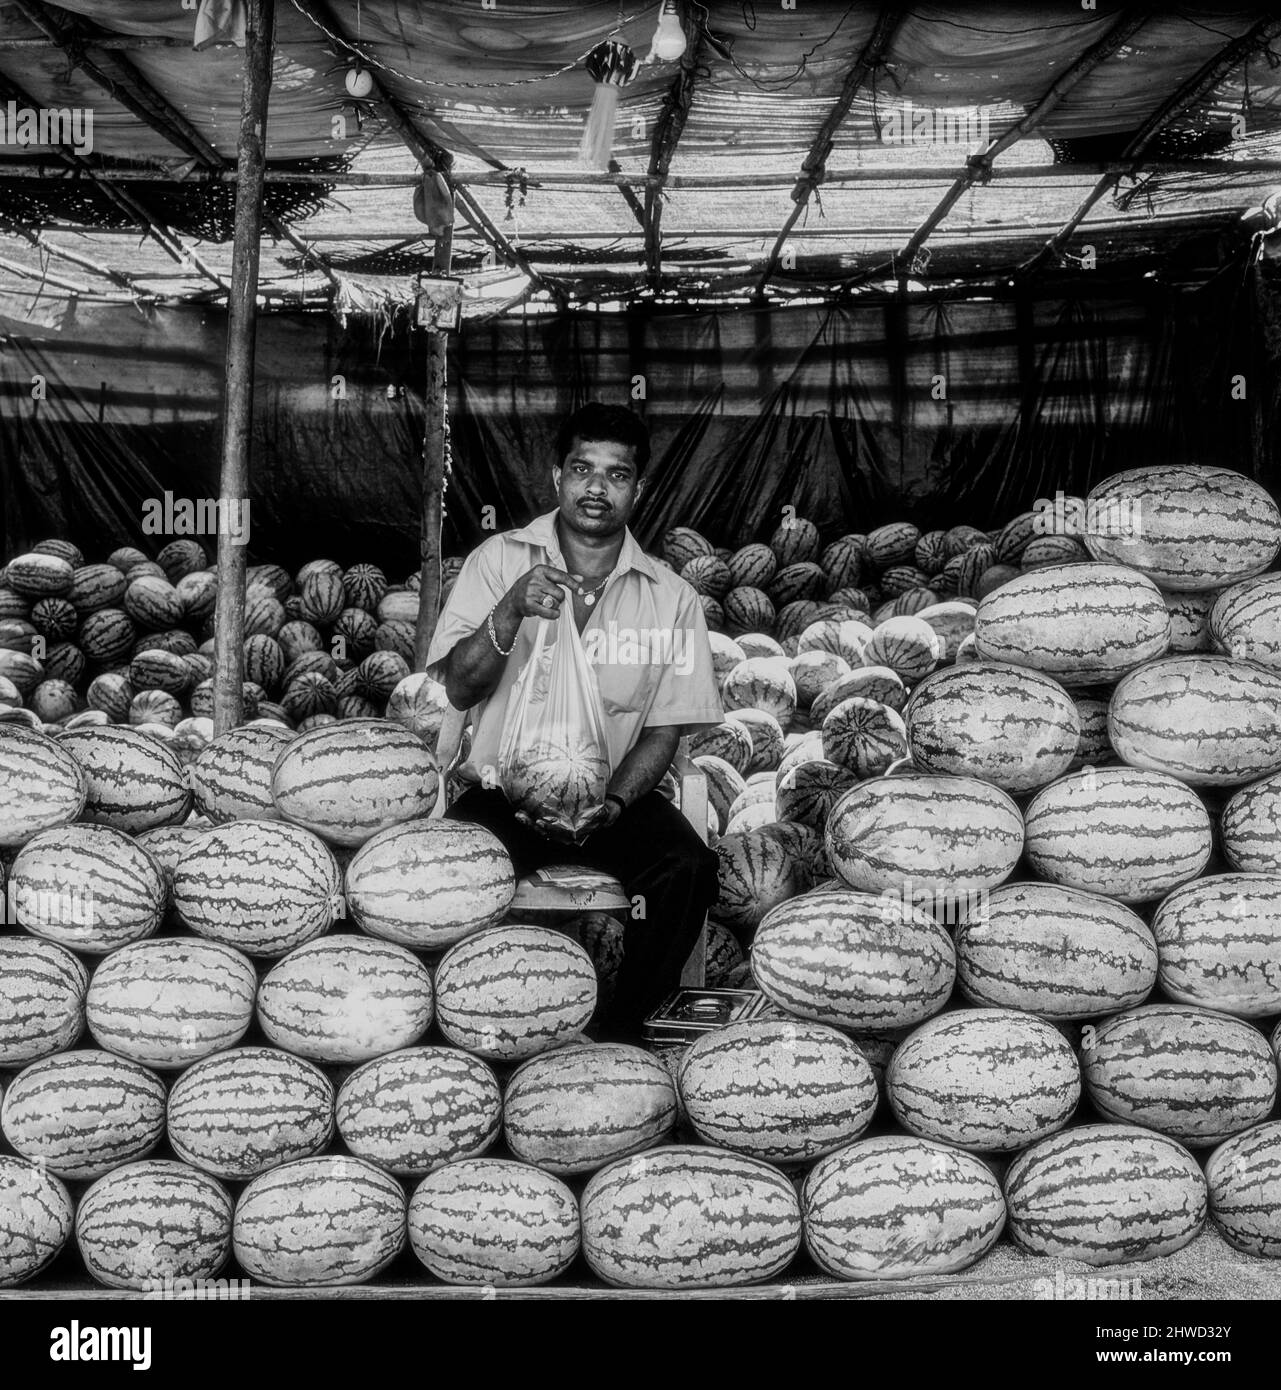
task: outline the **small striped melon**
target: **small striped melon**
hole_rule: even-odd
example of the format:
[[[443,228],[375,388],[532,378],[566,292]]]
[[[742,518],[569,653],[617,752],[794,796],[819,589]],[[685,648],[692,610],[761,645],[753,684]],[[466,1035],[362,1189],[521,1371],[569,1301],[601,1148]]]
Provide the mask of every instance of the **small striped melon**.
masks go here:
[[[761,588],[772,579],[778,568],[778,558],[769,545],[757,542],[746,545],[733,553],[727,562],[730,570],[732,586]]]
[[[555,1176],[510,1159],[475,1157],[453,1162],[433,1172],[416,1187],[408,1207],[408,1236],[413,1251],[430,1273],[448,1284],[517,1287],[543,1284],[565,1272],[578,1254],[580,1244],[578,1203],[570,1189]]]
[[[761,991],[790,1014],[854,1031],[915,1026],[943,1009],[951,993],[956,971],[955,954],[948,934],[934,918],[898,895],[829,891],[794,898],[768,911],[759,925],[751,947],[752,972]]]
[[[1245,786],[1231,796],[1222,809],[1219,823],[1222,852],[1230,867],[1245,872],[1281,873],[1281,772]]]
[[[1030,867],[1037,875],[1055,883],[1135,904],[1155,900],[1203,872],[1213,847],[1210,817],[1200,796],[1175,778],[1162,773],[1125,767],[1087,768],[1071,773],[1041,790],[1025,807],[1025,850]]]
[[[1281,1121],[1273,1121],[1252,1127],[1215,1148],[1204,1168],[1209,1191],[1209,1214],[1215,1226],[1232,1247],[1257,1256],[1281,1259]]]
[[[1236,659],[1250,661],[1275,669],[1281,667],[1281,574],[1269,573],[1245,580],[1218,593],[1209,614],[1208,629],[1215,650]]]
[[[165,1088],[158,1075],[138,1064],[102,1051],[86,1049],[65,1052],[27,1066],[11,1083],[0,1106],[0,1129],[13,1150],[37,1163],[45,1163],[51,1173],[66,1180],[94,1179],[121,1165],[146,1156],[160,1140],[164,1132]]]
[[[1008,1152],[1025,1147],[1065,1126],[1075,1110],[1081,1094],[1081,1075],[1071,1048],[1055,1027],[1027,1013],[1002,1008],[956,1009],[921,1024],[896,1050],[887,1070],[886,1087],[894,1118],[908,1132],[970,1150]]]
[[[507,1061],[527,1058],[575,1038],[590,1020],[597,1004],[596,972],[585,949],[567,935],[547,927],[508,925],[489,928],[453,946],[441,960],[434,978],[437,1024],[451,1043],[479,1056]]]
[[[463,1052],[441,1047],[421,1047],[395,1051],[365,1063],[347,1077],[337,1095],[336,1126],[349,1151],[398,1176],[422,1176],[450,1163],[482,1154],[494,1143],[500,1130],[502,1103],[497,1080],[484,1062]]]
[[[1116,761],[1115,753],[1108,739],[1107,720],[1110,691],[1102,695],[1085,692],[1073,692],[1073,698],[1081,723],[1081,736],[1069,770],[1074,771],[1086,766],[1102,766]]]
[[[704,1142],[774,1163],[809,1162],[860,1136],[873,1119],[879,1097],[872,1069],[856,1045],[835,1028],[792,1020],[735,1022],[701,1036],[683,1055],[676,1078],[686,1118]]]
[[[101,1048],[156,1069],[179,1069],[236,1043],[252,1023],[257,979],[252,963],[238,951],[214,941],[168,938],[134,943],[117,950],[97,967],[87,993],[86,1014],[89,1030]]]
[[[1091,1018],[1143,1003],[1157,979],[1157,947],[1151,930],[1133,910],[1109,899],[1053,883],[1003,884],[986,894],[981,904],[958,923],[955,935],[958,983],[964,996],[976,1005],[1021,1010],[1051,1022]]]
[[[242,820],[215,827],[197,838],[180,860],[173,879],[173,905],[184,925],[200,935],[258,957],[277,957],[326,932],[340,907],[340,872],[331,850],[317,837],[303,828],[271,820]]]
[[[419,738],[429,747],[434,747],[449,707],[444,685],[423,672],[415,672],[402,679],[389,696],[386,707],[386,717],[400,725]]]
[[[74,572],[71,586],[66,592],[65,597],[82,616],[100,608],[118,605],[122,599],[127,585],[124,575],[113,565],[96,563],[77,567]]]
[[[812,723],[819,725],[836,705],[849,698],[862,698],[886,705],[901,713],[908,698],[906,688],[901,678],[886,666],[869,666],[853,669],[827,687],[816,698],[810,711]]]
[[[1008,1211],[1008,1230],[1015,1245],[1032,1254],[1079,1260],[1091,1265],[1110,1265],[1144,1261],[1171,1254],[1189,1244],[1202,1231],[1207,1209],[1206,1183],[1198,1163],[1184,1147],[1166,1136],[1129,1124],[1086,1124],[1041,1140],[1016,1158],[1007,1171],[1004,1187]]]
[[[88,614],[81,625],[76,643],[91,661],[104,665],[113,665],[128,660],[138,635],[138,629],[127,613],[116,607],[104,607]]]
[[[24,844],[40,831],[70,823],[79,817],[85,805],[88,784],[84,772],[69,750],[45,735],[15,724],[2,724],[0,728],[0,848],[14,848]]]
[[[715,847],[718,863],[718,899],[710,910],[710,916],[734,929],[745,930],[755,926],[770,909],[796,895],[801,889],[799,866],[784,844],[760,829],[723,835]]]
[[[280,815],[339,845],[357,846],[391,825],[429,814],[438,799],[439,773],[434,759],[420,738],[389,720],[350,720],[316,729],[295,739],[281,751],[273,771],[271,792]]]
[[[508,1080],[504,1101],[504,1134],[509,1151],[517,1158],[559,1175],[590,1173],[617,1159],[651,1148],[669,1134],[677,1118],[677,1097],[671,1076],[663,1064],[639,1048],[612,1044],[576,1044],[554,1050],[524,1062]]]
[[[1119,1124],[1141,1124],[1191,1147],[1212,1146],[1269,1117],[1278,1092],[1277,1062],[1264,1035],[1249,1022],[1221,1013],[1181,1004],[1152,1004],[1112,1015],[1083,1037],[1081,1057],[1086,1088],[1091,1103],[1102,1116]]]
[[[784,658],[747,658],[730,672],[722,685],[722,699],[727,713],[747,709],[763,710],[782,724],[789,723],[797,707],[797,691]]]
[[[766,1280],[786,1267],[797,1253],[803,1237],[799,1204],[793,1183],[770,1164],[722,1149],[675,1145],[613,1163],[592,1177],[581,1198],[583,1252],[592,1271],[609,1284],[625,1287],[672,1289],[731,1287]]]
[[[797,563],[815,561],[819,555],[819,529],[813,522],[790,512],[770,538],[769,547],[777,557],[780,564],[784,566]]]
[[[237,1262],[251,1279],[271,1286],[290,1287],[341,1286],[367,1282],[387,1267],[404,1248],[406,1237],[406,1197],[399,1182],[372,1164],[355,1157],[336,1155],[301,1159],[285,1164],[253,1179],[243,1191],[236,1206],[233,1227],[233,1248]]]
[[[1058,682],[1034,670],[1000,662],[981,661],[937,671],[914,688],[904,712],[908,745],[915,764],[926,772],[977,777],[1015,795],[1035,790],[1065,772],[1077,750],[1081,732],[1080,717],[1071,697]]]
[[[841,701],[830,709],[822,721],[821,739],[825,758],[859,778],[864,779],[880,776],[908,753],[908,735],[903,716],[890,706],[874,700],[854,696]]]
[[[89,977],[85,966],[68,950],[53,942],[28,937],[0,935],[0,1067],[18,1068],[73,1047],[84,1028],[84,1003]]]
[[[814,1261],[829,1274],[848,1280],[891,1279],[954,1273],[972,1266],[992,1248],[1005,1226],[1006,1208],[999,1183],[983,1160],[943,1144],[913,1137],[894,1135],[869,1138],[847,1145],[819,1161],[806,1176],[801,1195],[806,1247]]]
[[[745,775],[753,756],[753,741],[745,725],[740,722],[727,719],[714,726],[704,726],[690,737],[689,748],[692,757],[711,756],[717,757],[728,763],[741,775]]]
[[[1185,655],[1152,662],[1129,674],[1114,688],[1109,709],[1109,739],[1121,758],[1133,766],[1163,772],[1195,786],[1238,786],[1281,770],[1281,672],[1215,655]]]
[[[1082,537],[1093,557],[1134,567],[1169,591],[1200,590],[1230,584],[1268,569],[1281,547],[1281,511],[1263,486],[1233,469],[1193,465],[1164,465],[1126,470],[1095,486],[1088,495],[1086,505],[1102,515],[1137,520],[1136,534],[1128,538],[1115,527],[1099,527]]]
[[[215,737],[194,759],[189,773],[196,813],[216,823],[242,819],[276,819],[280,816],[271,795],[271,773],[281,748],[292,740],[292,732],[282,726],[259,725],[235,728]]]
[[[259,1022],[270,1043],[310,1060],[333,1064],[361,1062],[416,1043],[431,1024],[433,997],[431,978],[419,960],[403,947],[362,937],[338,934],[299,947],[274,966],[259,985],[257,1005]]]
[[[1260,1018],[1281,1013],[1281,872],[1220,874],[1201,878],[1174,891],[1157,907],[1152,926],[1160,957],[1159,984],[1170,999],[1248,1018]]]
[[[1170,645],[1170,616],[1157,585],[1144,576],[1119,564],[1053,564],[1018,577],[983,598],[976,615],[974,633],[979,658],[1030,667],[1072,687],[1114,682],[1138,665],[1164,654]]]
[[[167,1123],[169,1142],[179,1158],[221,1179],[248,1180],[292,1160],[313,1156],[328,1146],[334,1131],[334,1087],[324,1073],[305,1060],[269,1047],[242,1047],[213,1055],[185,1069],[175,1082],[168,1098]]]
[[[908,522],[894,522],[877,528],[866,535],[866,558],[875,569],[883,570],[911,562],[922,534],[916,526]]]
[[[1212,638],[1210,628],[1210,614],[1222,590],[1204,590],[1206,591],[1162,592],[1171,617],[1171,635],[1170,652],[1175,653],[1192,653],[1212,650]]]
[[[946,663],[954,662],[960,643],[973,633],[977,608],[969,601],[954,600],[929,605],[917,611],[914,615],[933,629],[942,644],[941,660]]]
[[[70,730],[58,736],[60,745],[79,762],[87,777],[87,795],[82,818],[131,834],[159,826],[182,823],[190,812],[193,798],[178,758],[163,744],[136,729],[111,725]]]
[[[833,807],[825,832],[827,850],[834,872],[853,889],[874,893],[905,890],[951,894],[991,888],[1011,875],[1023,848],[1023,820],[1014,802],[1000,789],[973,778],[935,776],[914,772],[860,783]]]
[[[38,552],[30,552],[16,557],[7,564],[5,575],[6,584],[20,594],[29,597],[66,594],[74,582],[74,566],[66,557]]]
[[[917,682],[934,669],[944,655],[944,643],[932,626],[915,615],[897,615],[888,618],[877,625],[863,655],[866,666],[883,666],[893,671],[907,684]]]
[[[355,922],[371,935],[417,949],[440,949],[502,919],[514,898],[516,881],[511,859],[501,842],[486,828],[461,821],[432,818],[393,826],[368,839],[349,861],[345,878],[347,904]]]
[[[166,901],[166,886],[163,872],[151,855],[130,837],[106,825],[79,823],[40,832],[20,851],[12,866],[9,891],[17,922],[33,934],[85,953],[102,954],[151,935],[158,928]]]
[[[98,1179],[82,1197],[76,1215],[75,1232],[80,1254],[91,1277],[108,1288],[145,1290],[166,1279],[212,1279],[227,1261],[231,1250],[233,1202],[225,1188],[213,1178],[185,1164],[169,1160],[146,1160],[121,1167]]]
[[[74,1227],[74,1206],[66,1187],[43,1166],[18,1157],[0,1154],[0,1288],[11,1288],[37,1275],[56,1258],[70,1238]]]
[[[799,762],[785,772],[780,771],[775,792],[774,811],[778,820],[805,825],[821,835],[833,806],[853,785],[856,775],[848,769],[820,757]]]
[[[782,727],[774,715],[765,710],[754,708],[744,708],[727,713],[727,722],[740,724],[747,732],[752,744],[752,754],[743,770],[746,777],[758,772],[775,770],[784,753],[784,735]]]
[[[729,632],[753,632],[771,628],[776,618],[776,612],[774,604],[763,590],[747,586],[740,586],[730,590],[724,599],[723,612],[725,625]]]

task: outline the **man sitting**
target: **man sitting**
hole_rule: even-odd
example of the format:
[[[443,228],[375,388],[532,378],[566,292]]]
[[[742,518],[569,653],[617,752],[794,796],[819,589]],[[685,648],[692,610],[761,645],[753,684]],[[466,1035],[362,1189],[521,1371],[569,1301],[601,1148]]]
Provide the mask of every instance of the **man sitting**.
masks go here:
[[[519,876],[551,863],[579,863],[616,877],[635,906],[624,927],[624,956],[611,1008],[602,1025],[602,1036],[638,1041],[643,1019],[675,986],[717,892],[717,860],[671,802],[655,789],[668,769],[683,731],[721,721],[722,713],[703,610],[693,587],[643,553],[627,526],[644,490],[650,443],[644,422],[627,409],[592,402],[567,419],[560,432],[552,475],[559,506],[524,527],[488,538],[467,557],[437,626],[428,656],[428,671],[443,682],[453,707],[470,710],[474,741],[460,775],[470,784],[446,814],[487,827],[505,844]],[[556,841],[520,819],[497,785],[496,771],[508,697],[533,648],[537,625],[558,618],[568,588],[573,617],[597,676],[612,773],[605,799],[578,846]]]

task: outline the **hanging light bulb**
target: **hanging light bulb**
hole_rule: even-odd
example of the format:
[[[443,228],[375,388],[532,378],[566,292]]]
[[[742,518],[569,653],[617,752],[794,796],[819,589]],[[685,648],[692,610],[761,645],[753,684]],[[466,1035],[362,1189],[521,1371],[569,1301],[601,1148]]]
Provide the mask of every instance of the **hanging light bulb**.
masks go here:
[[[678,0],[661,0],[657,25],[647,61],[676,61],[683,55],[687,46],[685,33],[680,20]]]
[[[345,84],[348,94],[358,100],[367,98],[372,94],[374,84],[372,74],[357,61],[348,70],[345,77]]]

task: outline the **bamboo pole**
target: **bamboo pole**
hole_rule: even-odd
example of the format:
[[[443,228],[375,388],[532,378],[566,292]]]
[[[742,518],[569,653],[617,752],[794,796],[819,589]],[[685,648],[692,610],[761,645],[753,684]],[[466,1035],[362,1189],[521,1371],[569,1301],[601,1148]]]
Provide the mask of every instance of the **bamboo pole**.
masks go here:
[[[428,331],[425,406],[426,417],[420,545],[420,573],[419,604],[415,628],[414,659],[415,671],[426,669],[426,657],[438,618],[441,587],[441,532],[445,483],[445,450],[447,399],[447,357],[448,335],[433,329]],[[436,238],[432,271],[437,274],[449,274],[452,260],[452,224]]]
[[[238,178],[235,211],[231,291],[229,295],[225,367],[226,387],[220,487],[220,502],[248,504],[257,292],[268,103],[271,88],[275,0],[249,0],[240,130],[238,142]],[[221,733],[240,724],[243,712],[244,628],[246,557],[243,545],[232,544],[229,536],[221,536],[217,552],[218,597],[215,619],[214,732]]]

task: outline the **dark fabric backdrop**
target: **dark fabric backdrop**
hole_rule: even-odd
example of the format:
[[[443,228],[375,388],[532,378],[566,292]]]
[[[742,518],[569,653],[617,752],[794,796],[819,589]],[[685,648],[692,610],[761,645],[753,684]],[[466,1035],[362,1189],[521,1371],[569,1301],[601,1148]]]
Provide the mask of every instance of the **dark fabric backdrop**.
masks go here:
[[[503,529],[550,505],[551,444],[563,413],[594,395],[643,410],[655,441],[650,487],[636,530],[651,545],[673,524],[691,525],[726,545],[769,536],[787,504],[817,521],[826,537],[904,517],[926,527],[968,521],[987,528],[1056,489],[1078,493],[1119,468],[1174,459],[1234,466],[1281,488],[1272,441],[1281,403],[1281,278],[1272,264],[1239,261],[1196,292],[1144,282],[1071,300],[1015,293],[989,300],[877,302],[838,308],[534,317],[470,325],[453,347],[450,376],[453,470],[446,502],[446,553],[464,551],[491,524]],[[6,555],[49,535],[68,535],[95,557],[122,543],[161,544],[140,534],[146,499],[217,495],[224,322],[217,310],[138,311],[80,306],[57,330],[0,318],[0,506]],[[417,566],[424,363],[421,345],[404,331],[383,336],[324,317],[274,314],[259,324],[250,556],[294,565],[315,556],[378,562],[399,579]],[[1245,399],[1232,398],[1239,374]]]

